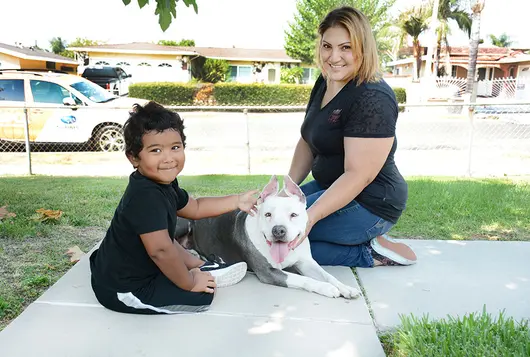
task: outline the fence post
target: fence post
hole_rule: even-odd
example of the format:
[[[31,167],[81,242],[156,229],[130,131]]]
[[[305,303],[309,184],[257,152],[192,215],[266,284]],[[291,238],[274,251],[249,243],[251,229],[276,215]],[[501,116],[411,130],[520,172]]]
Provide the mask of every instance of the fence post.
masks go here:
[[[250,150],[250,143],[249,124],[248,113],[248,109],[243,109],[246,125],[246,138],[247,158],[247,172],[249,176],[251,173],[251,169]]]
[[[24,112],[25,116],[24,124],[25,142],[27,156],[28,166],[28,175],[32,175],[31,151],[29,137],[29,123],[28,110],[25,106],[24,108]]]
[[[474,112],[475,108],[472,94],[467,94],[466,99],[468,103],[467,110],[468,108],[468,116],[470,128],[469,134],[468,159],[467,176],[470,177],[472,176],[472,156],[473,152],[474,130]]]

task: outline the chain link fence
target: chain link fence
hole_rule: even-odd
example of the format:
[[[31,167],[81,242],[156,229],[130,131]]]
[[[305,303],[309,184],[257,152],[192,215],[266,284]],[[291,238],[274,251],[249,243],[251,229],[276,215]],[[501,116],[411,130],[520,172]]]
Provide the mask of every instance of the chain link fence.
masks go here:
[[[396,154],[396,161],[401,172],[408,176],[426,176],[431,175],[454,176],[491,177],[530,175],[530,103],[467,104],[443,102],[402,106],[397,125],[398,150]],[[129,108],[114,108],[115,122],[107,121],[91,126],[91,122],[98,122],[98,109],[77,110],[61,107],[35,107],[13,108],[0,105],[0,175],[17,175],[34,174],[64,176],[75,175],[104,176],[121,176],[130,174],[133,169],[123,153],[124,142],[120,124],[126,120]],[[304,107],[170,107],[178,112],[184,120],[187,139],[186,162],[182,175],[219,174],[283,174],[288,171],[304,115]],[[46,121],[34,119],[38,114],[50,117]],[[55,139],[44,142],[41,138]]]

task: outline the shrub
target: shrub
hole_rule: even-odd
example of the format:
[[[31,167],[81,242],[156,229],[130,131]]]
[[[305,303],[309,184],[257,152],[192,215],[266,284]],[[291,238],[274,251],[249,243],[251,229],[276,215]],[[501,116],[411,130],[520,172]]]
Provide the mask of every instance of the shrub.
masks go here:
[[[204,81],[212,83],[222,82],[226,80],[229,74],[230,70],[230,65],[228,61],[219,59],[212,59],[208,58],[204,63]]]
[[[193,105],[196,88],[196,85],[187,83],[159,82],[150,82],[148,83],[138,83],[130,85],[129,90],[129,96],[132,97],[152,100],[165,105]]]
[[[312,85],[279,84],[281,85],[257,84],[221,83],[217,83],[214,89],[214,97],[219,105],[306,105],[312,88]]]
[[[396,96],[397,101],[399,104],[403,104],[406,103],[407,98],[405,89],[400,87],[396,87],[392,88]],[[398,111],[402,112],[406,109],[404,107],[400,107]]]
[[[300,83],[303,77],[303,68],[299,67],[293,67],[291,68],[281,68],[280,73],[280,79],[281,83],[287,83],[291,84]]]
[[[133,84],[129,87],[130,97],[152,100],[165,105],[217,105],[234,106],[241,105],[256,106],[307,105],[313,85],[283,84],[278,85],[268,84],[260,84],[222,83],[210,84],[159,82],[157,83],[139,83]],[[402,88],[394,88],[398,102],[406,103],[406,91]]]

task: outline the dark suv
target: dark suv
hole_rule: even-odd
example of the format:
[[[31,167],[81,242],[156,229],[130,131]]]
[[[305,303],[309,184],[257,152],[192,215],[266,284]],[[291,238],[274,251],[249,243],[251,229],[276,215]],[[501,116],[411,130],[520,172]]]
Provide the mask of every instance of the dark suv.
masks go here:
[[[95,65],[97,66],[90,66],[85,69],[81,76],[95,83],[114,94],[120,96],[128,94],[131,75],[126,73],[121,67],[103,66]]]

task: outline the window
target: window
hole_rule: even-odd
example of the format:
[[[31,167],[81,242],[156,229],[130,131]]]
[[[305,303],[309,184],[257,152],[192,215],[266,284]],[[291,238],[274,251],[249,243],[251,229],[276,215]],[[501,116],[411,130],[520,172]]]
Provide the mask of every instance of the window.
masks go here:
[[[105,61],[99,61],[94,64],[96,65],[108,65],[106,66],[110,65],[110,63]]]
[[[314,80],[316,76],[317,72],[316,73],[316,68],[303,68],[303,73],[302,77],[301,84],[305,84],[312,83]]]
[[[39,103],[57,104],[62,105],[64,98],[71,97],[78,105],[82,104],[82,101],[63,87],[55,83],[45,81],[35,80],[30,80],[30,86],[33,96],[34,102]]]
[[[159,67],[172,67],[172,65],[167,63],[163,63],[159,65],[157,66]]]
[[[269,68],[268,71],[268,79],[269,83],[274,83],[276,79],[276,69],[272,68]]]
[[[131,65],[127,62],[121,62],[117,63],[117,66],[129,66]]]
[[[0,101],[12,101],[23,102],[25,101],[24,90],[24,81],[21,79],[10,80],[6,80],[0,79]]]
[[[69,66],[61,66],[61,71],[70,72],[74,72],[74,68]]]
[[[252,66],[230,66],[230,68],[229,81],[246,82],[250,82],[252,79]]]
[[[46,69],[53,70],[57,69],[56,68],[56,64],[55,62],[51,62],[47,61],[46,64]]]
[[[151,64],[144,62],[143,62],[138,65],[139,66],[151,66]]]
[[[457,77],[457,66],[452,66],[451,71],[451,76],[453,77]]]

